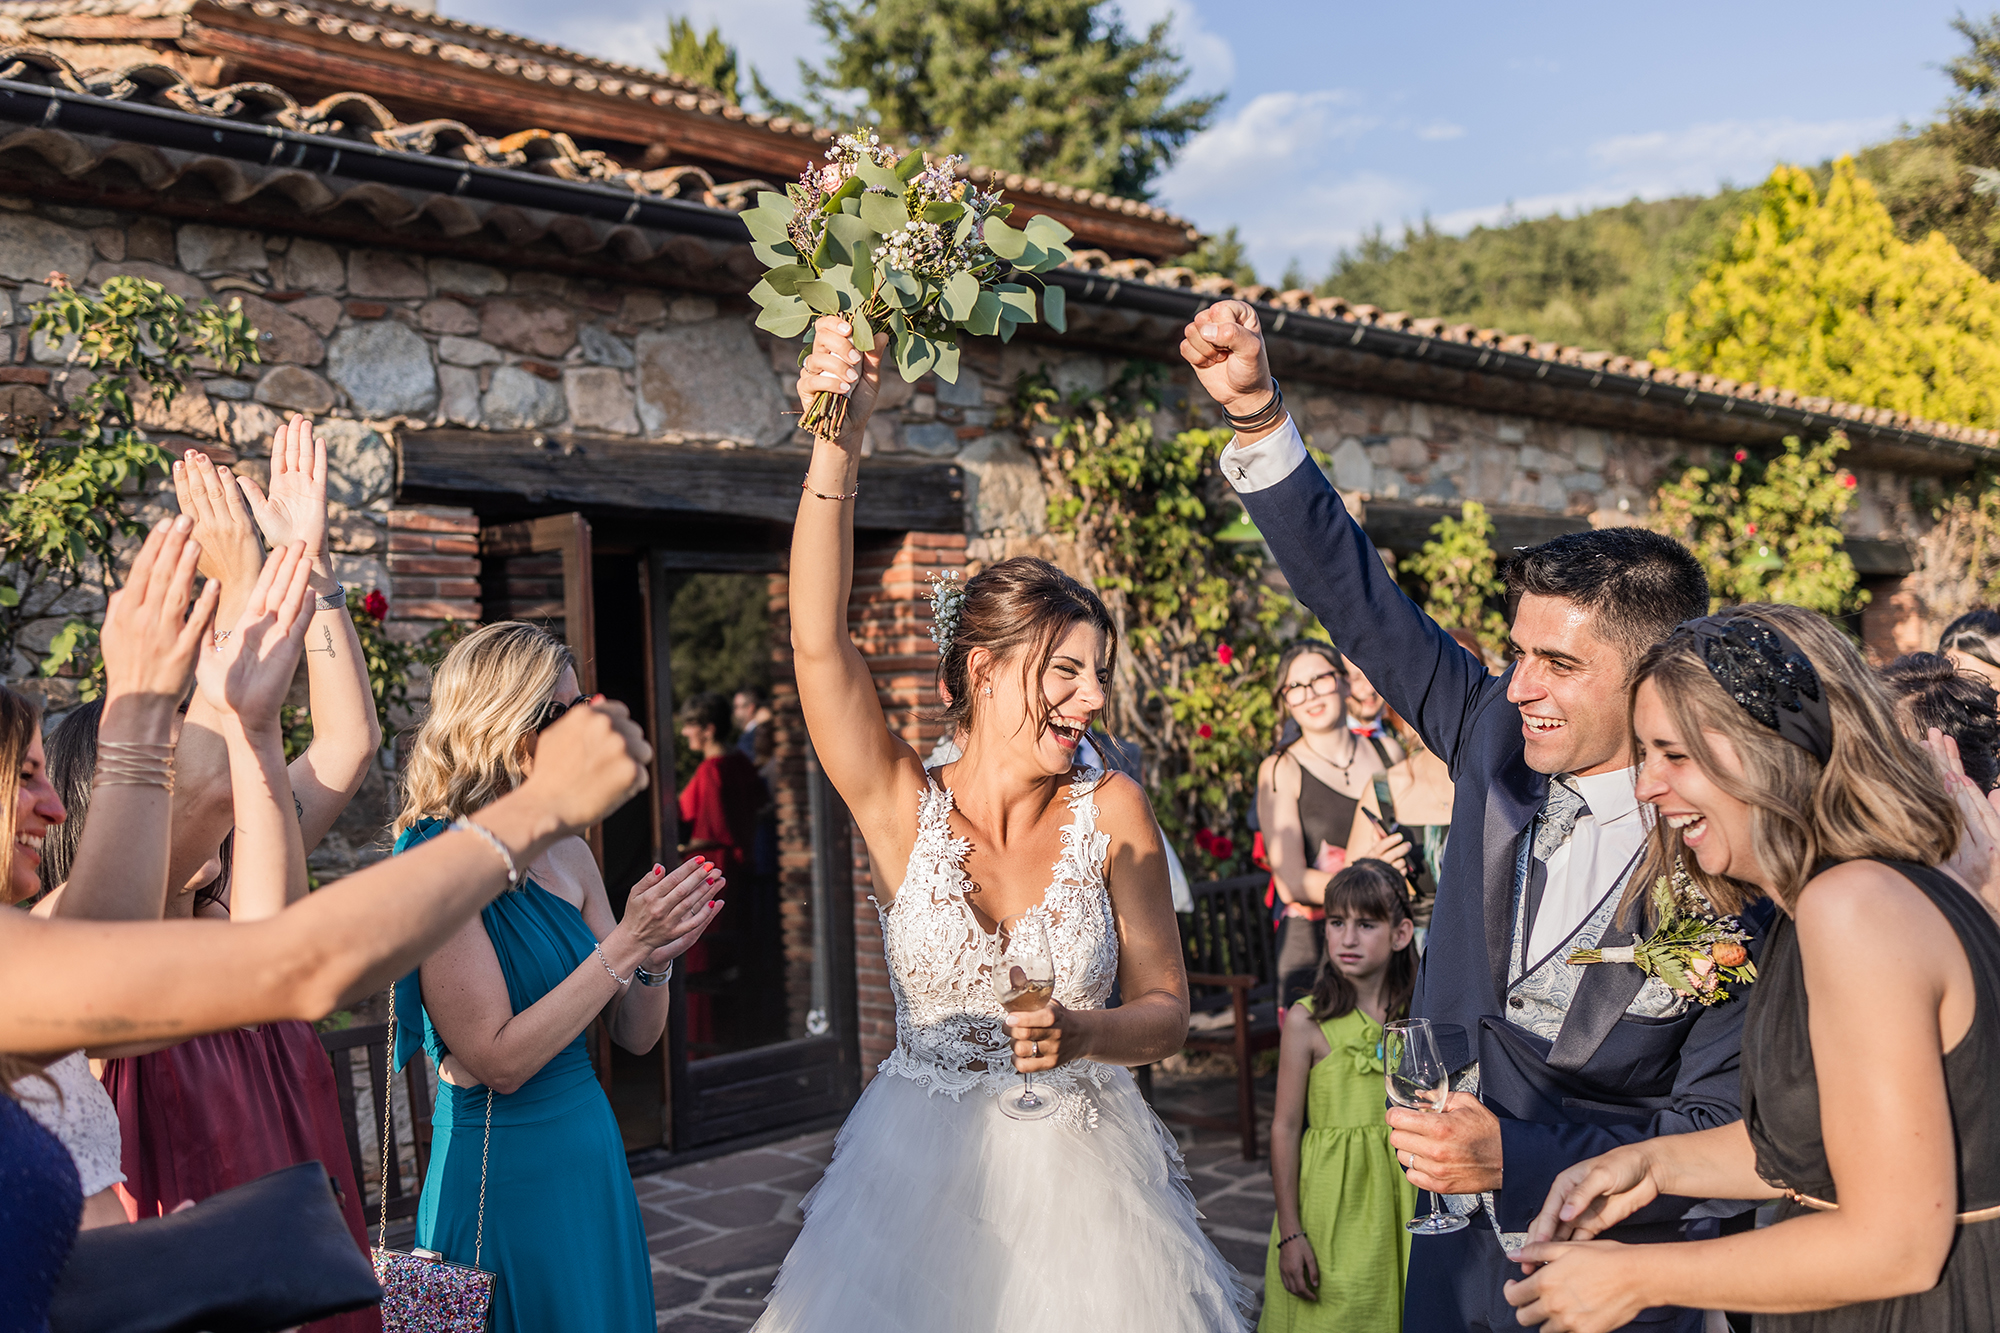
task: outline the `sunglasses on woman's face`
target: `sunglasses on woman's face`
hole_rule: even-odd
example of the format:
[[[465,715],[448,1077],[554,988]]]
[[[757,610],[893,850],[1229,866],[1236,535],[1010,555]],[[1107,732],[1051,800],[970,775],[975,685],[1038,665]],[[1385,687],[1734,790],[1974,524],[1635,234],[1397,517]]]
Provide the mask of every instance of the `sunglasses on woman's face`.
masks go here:
[[[1283,699],[1288,705],[1297,706],[1302,704],[1310,697],[1332,695],[1340,689],[1342,678],[1339,672],[1327,671],[1307,681],[1286,686],[1280,692]]]
[[[558,721],[571,709],[587,702],[587,696],[580,694],[568,702],[551,700],[543,706],[533,729],[537,733],[544,731]]]

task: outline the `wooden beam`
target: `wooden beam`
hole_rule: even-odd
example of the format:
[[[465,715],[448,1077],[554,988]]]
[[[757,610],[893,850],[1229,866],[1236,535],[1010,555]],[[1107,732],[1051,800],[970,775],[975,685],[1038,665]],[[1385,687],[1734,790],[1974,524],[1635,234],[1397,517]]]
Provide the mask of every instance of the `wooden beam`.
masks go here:
[[[401,491],[410,495],[515,497],[531,504],[613,511],[675,511],[792,523],[808,458],[801,452],[765,449],[723,449],[595,437],[432,429],[399,433]],[[871,458],[862,464],[855,522],[861,528],[953,532],[964,528],[964,483],[961,470],[954,464]]]

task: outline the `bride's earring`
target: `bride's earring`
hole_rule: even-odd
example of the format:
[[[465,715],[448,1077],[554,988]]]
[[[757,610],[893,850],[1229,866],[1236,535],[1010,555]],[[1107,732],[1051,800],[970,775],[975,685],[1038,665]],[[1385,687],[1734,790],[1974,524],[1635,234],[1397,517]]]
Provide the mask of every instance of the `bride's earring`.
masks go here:
[[[992,690],[990,686],[983,688],[983,694],[987,696],[991,696]]]

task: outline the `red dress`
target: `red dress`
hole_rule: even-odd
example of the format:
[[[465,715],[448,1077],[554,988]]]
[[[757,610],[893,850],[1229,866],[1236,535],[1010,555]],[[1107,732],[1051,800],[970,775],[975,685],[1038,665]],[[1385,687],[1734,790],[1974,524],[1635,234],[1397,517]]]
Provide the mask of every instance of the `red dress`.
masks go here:
[[[313,1028],[304,1022],[288,1021],[200,1036],[152,1054],[106,1061],[102,1079],[118,1110],[126,1183],[117,1188],[131,1218],[168,1214],[184,1200],[199,1200],[285,1167],[316,1159],[332,1173],[349,1227],[364,1254],[369,1249],[360,1191],[349,1156],[330,1062]],[[370,1307],[306,1325],[314,1333],[381,1333],[379,1310]]]
[[[679,795],[679,818],[688,827],[688,842],[714,844],[698,852],[717,865],[726,877],[743,886],[751,869],[757,816],[769,797],[754,762],[734,748],[703,760]],[[684,995],[687,1037],[690,1043],[709,1043],[714,1037],[711,995],[691,989]],[[706,943],[696,943],[685,956],[682,964],[690,975],[705,972],[709,961]]]

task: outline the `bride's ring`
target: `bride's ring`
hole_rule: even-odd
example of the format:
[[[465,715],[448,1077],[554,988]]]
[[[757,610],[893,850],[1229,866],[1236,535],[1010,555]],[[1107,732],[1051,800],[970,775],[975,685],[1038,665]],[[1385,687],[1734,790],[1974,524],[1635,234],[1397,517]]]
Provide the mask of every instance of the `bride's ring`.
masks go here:
[[[1039,1043],[1038,1042],[1031,1042],[1031,1053],[1034,1058],[1039,1058]]]

